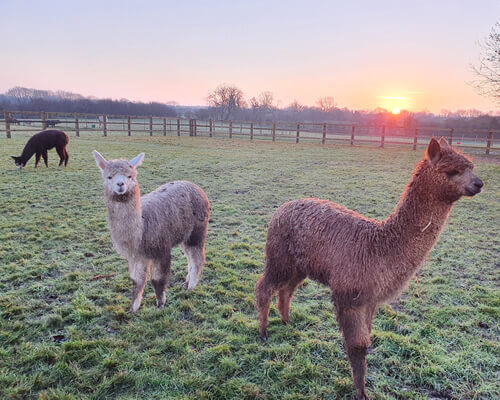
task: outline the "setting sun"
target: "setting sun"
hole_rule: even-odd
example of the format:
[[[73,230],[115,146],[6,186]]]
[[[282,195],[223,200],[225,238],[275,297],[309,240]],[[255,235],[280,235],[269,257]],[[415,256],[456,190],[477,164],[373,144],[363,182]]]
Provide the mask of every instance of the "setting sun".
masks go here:
[[[392,114],[396,115],[400,113],[400,109],[398,107],[394,107],[392,110]]]

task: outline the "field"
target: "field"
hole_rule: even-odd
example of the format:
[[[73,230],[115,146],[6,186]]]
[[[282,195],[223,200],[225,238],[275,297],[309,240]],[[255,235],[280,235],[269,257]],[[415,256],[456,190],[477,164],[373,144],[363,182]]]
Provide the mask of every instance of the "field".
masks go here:
[[[58,156],[49,151],[49,168],[33,169],[34,159],[19,173],[9,155],[19,155],[27,137],[14,134],[12,139],[0,138],[0,398],[17,399],[350,399],[354,390],[327,289],[309,280],[298,291],[291,308],[291,325],[283,326],[273,305],[270,316],[269,339],[265,346],[259,342],[253,288],[263,268],[266,227],[274,210],[285,201],[308,196],[327,198],[375,219],[390,215],[423,150],[308,145],[205,138],[89,136],[70,139],[68,169],[57,169]],[[372,399],[491,399],[500,398],[500,287],[500,162],[498,157],[477,156],[475,172],[486,182],[483,194],[458,202],[438,243],[420,274],[397,303],[380,307],[374,323],[372,352],[368,357],[368,389]],[[187,265],[179,250],[175,249],[165,309],[156,309],[152,287],[148,284],[141,309],[134,315],[129,313],[131,290],[126,263],[113,249],[108,233],[101,177],[92,157],[93,148],[109,158],[132,157],[143,151],[147,154],[138,176],[143,194],[170,180],[187,179],[199,184],[209,196],[212,211],[207,240],[207,263],[197,288],[189,294],[182,286]],[[90,280],[99,274],[116,274],[109,278]]]

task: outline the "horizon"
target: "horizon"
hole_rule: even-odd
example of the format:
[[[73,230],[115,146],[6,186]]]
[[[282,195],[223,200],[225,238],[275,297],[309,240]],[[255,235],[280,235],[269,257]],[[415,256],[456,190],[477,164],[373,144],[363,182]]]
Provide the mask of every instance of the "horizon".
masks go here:
[[[146,102],[175,102],[182,106],[204,107],[209,92],[222,84],[234,85],[241,89],[247,100],[269,90],[273,94],[276,107],[285,108],[295,100],[312,108],[319,98],[332,96],[339,107],[357,110],[393,109],[440,114],[442,110],[476,109],[496,116],[500,109],[491,99],[480,96],[469,83],[475,79],[470,65],[478,62],[481,49],[479,45],[488,35],[500,14],[500,1],[482,0],[474,4],[457,4],[451,1],[433,2],[425,1],[400,7],[394,0],[377,5],[367,2],[340,5],[322,1],[313,1],[306,6],[299,2],[256,2],[249,4],[221,1],[213,5],[193,0],[182,4],[153,1],[139,7],[132,1],[100,3],[93,1],[67,3],[54,0],[40,4],[35,1],[3,4],[4,20],[0,30],[7,38],[3,53],[12,56],[1,67],[0,93],[15,86],[78,93],[84,96]]]
[[[473,117],[481,116],[500,117],[500,110],[486,112],[476,109],[471,108],[467,109],[459,109],[455,110],[443,109],[438,112],[433,112],[426,110],[414,111],[393,107],[393,109],[387,109],[380,107],[372,109],[352,109],[335,105],[334,109],[351,112],[358,112],[364,114],[371,114],[380,112],[399,115],[404,113],[429,115],[433,115],[437,117],[471,117],[470,113],[479,111],[482,113]],[[80,96],[84,99],[95,101],[104,101],[108,100],[116,102],[124,101],[139,104],[143,104],[156,103],[175,108],[176,107],[198,109],[209,109],[211,105],[192,105],[180,104],[174,101],[164,103],[145,100],[130,100],[126,98],[116,98],[106,97],[100,98],[92,95],[86,96],[79,93],[68,91],[53,90],[33,88],[25,88],[21,87],[19,88],[46,92],[50,92],[50,97],[60,97],[57,92],[63,92],[67,94]],[[290,105],[284,106],[276,106],[277,110],[286,110]],[[320,108],[317,104],[304,106],[311,108]],[[249,109],[248,104],[241,109]],[[0,93],[0,95],[10,96],[5,93]],[[22,112],[22,110],[9,110]]]

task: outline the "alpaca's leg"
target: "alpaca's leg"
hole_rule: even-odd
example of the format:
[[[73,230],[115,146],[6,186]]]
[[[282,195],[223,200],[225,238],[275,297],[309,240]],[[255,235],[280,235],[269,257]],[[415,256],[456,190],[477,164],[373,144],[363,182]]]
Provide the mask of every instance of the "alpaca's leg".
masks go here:
[[[152,261],[139,259],[140,260],[129,260],[129,271],[130,277],[133,283],[132,300],[131,312],[136,312],[139,308],[141,304],[143,293],[147,278],[147,272]]]
[[[372,325],[373,327],[373,321],[377,310],[377,306],[375,305],[372,306],[368,305],[367,307],[366,305],[365,316],[365,323],[368,329],[369,334],[371,335]]]
[[[196,246],[192,246],[184,245],[183,248],[184,254],[186,255],[188,262],[188,273],[184,285],[189,291],[195,288],[198,282],[205,262],[205,258],[204,247]]]
[[[304,274],[295,276],[286,283],[286,285],[279,290],[277,298],[277,308],[280,314],[283,323],[288,324],[289,320],[289,316],[290,304],[292,300],[294,293],[299,285],[302,283],[305,278]]]
[[[40,161],[41,155],[41,153],[36,153],[35,160],[35,167],[36,169]]]
[[[44,150],[42,153],[42,158],[43,156],[44,163],[46,166],[47,169],[48,167],[48,155],[47,150]]]
[[[255,291],[256,299],[256,307],[259,314],[259,335],[263,341],[267,340],[267,333],[268,319],[269,311],[272,299],[275,289],[265,273],[258,281],[256,285]]]
[[[65,161],[64,159],[64,165],[66,168],[69,158],[69,152],[68,154],[66,147],[64,150]]]
[[[56,150],[60,158],[59,166],[61,166],[65,159],[65,149],[63,148],[56,147]]]
[[[370,312],[372,314],[374,313],[363,308],[359,308],[341,309],[337,308],[337,321],[342,332],[349,360],[351,366],[356,395],[356,400],[368,400],[369,398],[365,389],[366,361],[366,357],[370,343],[370,336],[371,322],[367,324]]]
[[[166,301],[165,294],[165,290],[168,283],[168,278],[170,270],[170,253],[163,260],[159,262],[157,261],[153,263],[152,268],[151,282],[155,291],[156,299],[156,307],[163,307]]]

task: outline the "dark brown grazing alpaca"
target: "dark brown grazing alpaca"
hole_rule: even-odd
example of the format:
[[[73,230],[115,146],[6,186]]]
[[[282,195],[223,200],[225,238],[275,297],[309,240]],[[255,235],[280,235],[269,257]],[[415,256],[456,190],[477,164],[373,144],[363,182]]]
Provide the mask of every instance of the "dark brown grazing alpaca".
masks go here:
[[[47,151],[55,147],[60,159],[59,166],[61,166],[64,161],[64,166],[67,166],[69,155],[67,151],[67,145],[69,141],[68,136],[63,131],[57,130],[45,130],[34,135],[29,139],[24,148],[20,157],[12,156],[18,169],[22,169],[33,155],[36,154],[35,165],[36,169],[42,156],[47,168],[48,166],[48,156]]]
[[[313,198],[300,199],[283,204],[274,214],[269,225],[266,247],[266,267],[263,276],[258,280],[255,291],[261,338],[267,340],[268,314],[273,295],[277,294],[277,307],[284,323],[288,323],[290,303],[297,288],[307,276],[330,287],[338,324],[342,332],[351,367],[357,400],[368,400],[365,388],[366,359],[373,319],[378,305],[396,298],[412,279],[437,241],[454,203],[463,196],[473,196],[481,191],[483,182],[473,174],[473,164],[467,157],[453,150],[443,138],[439,142],[432,138],[427,148],[425,156],[419,163],[394,212],[384,221],[369,219],[332,202]]]

